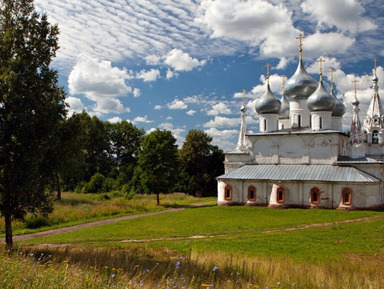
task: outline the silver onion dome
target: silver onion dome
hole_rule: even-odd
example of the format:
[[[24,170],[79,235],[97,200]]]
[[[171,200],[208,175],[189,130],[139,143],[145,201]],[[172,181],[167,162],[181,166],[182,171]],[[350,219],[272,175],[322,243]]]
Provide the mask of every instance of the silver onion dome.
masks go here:
[[[333,89],[331,89],[331,95],[335,100],[335,105],[332,111],[332,116],[341,117],[345,114],[346,109],[344,104],[343,104],[341,100],[337,99],[337,98],[334,93]]]
[[[278,114],[281,107],[281,103],[279,99],[277,99],[270,89],[269,83],[268,82],[266,92],[256,101],[255,108],[258,114]]]
[[[289,102],[284,92],[281,98],[281,106],[279,112],[279,119],[289,119],[290,114],[289,107]]]
[[[307,106],[310,111],[332,111],[335,105],[335,100],[333,96],[329,94],[327,90],[326,90],[323,85],[323,81],[322,83],[321,79],[317,88],[314,92],[315,93],[311,94],[307,100]]]
[[[285,93],[289,99],[293,100],[300,99],[307,99],[316,89],[318,85],[316,81],[308,74],[304,67],[301,59],[300,58],[298,66],[295,72],[290,79],[286,82],[285,87]]]

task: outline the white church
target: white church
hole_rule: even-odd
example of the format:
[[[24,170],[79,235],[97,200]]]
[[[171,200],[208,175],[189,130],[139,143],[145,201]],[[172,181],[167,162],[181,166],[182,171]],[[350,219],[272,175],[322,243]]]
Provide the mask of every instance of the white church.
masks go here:
[[[242,117],[238,143],[236,149],[225,154],[225,174],[218,177],[218,205],[236,205],[267,206],[279,208],[299,207],[304,208],[322,208],[350,210],[355,209],[376,209],[384,206],[384,112],[378,92],[378,79],[376,75],[376,61],[373,79],[372,99],[362,125],[359,118],[359,102],[356,95],[356,83],[350,136],[342,132],[342,118],[345,112],[345,106],[333,93],[333,80],[331,80],[331,88],[328,92],[323,85],[321,63],[320,59],[320,78],[318,83],[307,73],[302,60],[302,35],[299,35],[299,62],[296,72],[286,82],[281,99],[277,98],[271,90],[267,73],[267,85],[265,93],[257,100],[255,108],[260,120],[260,133],[248,134],[246,124],[246,110],[243,99],[241,110]]]

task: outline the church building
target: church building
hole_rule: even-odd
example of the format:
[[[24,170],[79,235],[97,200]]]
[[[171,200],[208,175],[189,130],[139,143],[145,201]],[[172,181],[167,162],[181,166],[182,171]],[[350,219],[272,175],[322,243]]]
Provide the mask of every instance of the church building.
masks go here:
[[[384,206],[384,161],[384,113],[378,91],[378,79],[376,75],[376,61],[371,102],[362,124],[359,115],[359,102],[356,95],[356,81],[354,99],[352,103],[353,113],[350,136],[342,132],[342,118],[345,112],[345,105],[334,95],[332,78],[330,92],[324,88],[322,76],[322,62],[320,58],[320,71],[319,82],[315,81],[307,72],[303,64],[301,40],[303,36],[299,34],[299,63],[296,71],[283,86],[283,95],[279,100],[270,89],[268,71],[265,93],[257,100],[255,108],[260,120],[260,133],[248,134],[246,124],[246,108],[243,100],[241,111],[242,118],[237,146],[234,150],[225,154],[225,174],[218,177],[218,205],[238,205],[267,206],[280,208],[299,207],[303,208],[354,209],[376,209]]]

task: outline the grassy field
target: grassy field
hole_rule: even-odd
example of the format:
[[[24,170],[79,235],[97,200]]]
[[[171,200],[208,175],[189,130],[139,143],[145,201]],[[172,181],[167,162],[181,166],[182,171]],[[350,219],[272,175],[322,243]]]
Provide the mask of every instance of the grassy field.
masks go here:
[[[96,194],[77,194],[68,192],[62,194],[62,199],[54,203],[54,212],[47,217],[35,216],[30,214],[26,216],[25,222],[15,221],[13,225],[15,234],[28,233],[84,223],[94,221],[110,218],[141,213],[159,211],[174,207],[178,207],[203,201],[200,199],[181,194],[160,195],[161,205],[156,205],[156,195],[135,195],[128,198],[123,194],[110,193]],[[5,229],[4,226],[4,220],[0,217],[0,236],[4,236]],[[210,200],[214,201],[214,198],[205,198],[206,201]]]
[[[384,213],[377,211],[364,211],[308,210],[297,209],[279,210],[261,207],[221,207],[208,206],[154,216],[144,217],[43,238],[33,239],[19,244],[18,251],[0,260],[0,288],[7,288],[193,288],[333,288],[384,288],[384,275],[382,271],[384,264]]]

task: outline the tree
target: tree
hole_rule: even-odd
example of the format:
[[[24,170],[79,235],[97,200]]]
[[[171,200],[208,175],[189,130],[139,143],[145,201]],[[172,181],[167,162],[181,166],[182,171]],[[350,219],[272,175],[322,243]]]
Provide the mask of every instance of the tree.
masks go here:
[[[48,24],[47,15],[39,15],[34,9],[33,0],[1,0],[0,5],[0,211],[5,220],[6,241],[7,247],[11,248],[13,244],[12,231],[12,218],[23,218],[27,212],[47,214],[52,211],[52,203],[49,195],[46,190],[46,185],[53,182],[54,176],[53,172],[55,163],[51,161],[53,157],[51,148],[57,145],[58,139],[56,133],[60,122],[65,118],[65,94],[62,88],[58,87],[57,72],[49,68],[58,48],[58,26]]]
[[[141,184],[145,191],[151,193],[155,192],[157,196],[157,205],[160,205],[159,194],[162,193],[167,193],[171,192],[178,180],[179,164],[179,160],[178,160],[176,140],[172,135],[170,131],[157,129],[144,137],[141,143],[141,148],[138,157],[138,167],[136,171],[140,178]]]
[[[223,152],[216,146],[211,145],[212,137],[203,131],[199,130],[190,130],[187,135],[182,147],[179,152],[181,163],[182,172],[185,179],[184,189],[185,189],[191,193],[195,193],[197,191],[203,191],[210,194],[216,187],[215,177],[223,173],[224,171],[224,164],[223,166],[224,157]]]

